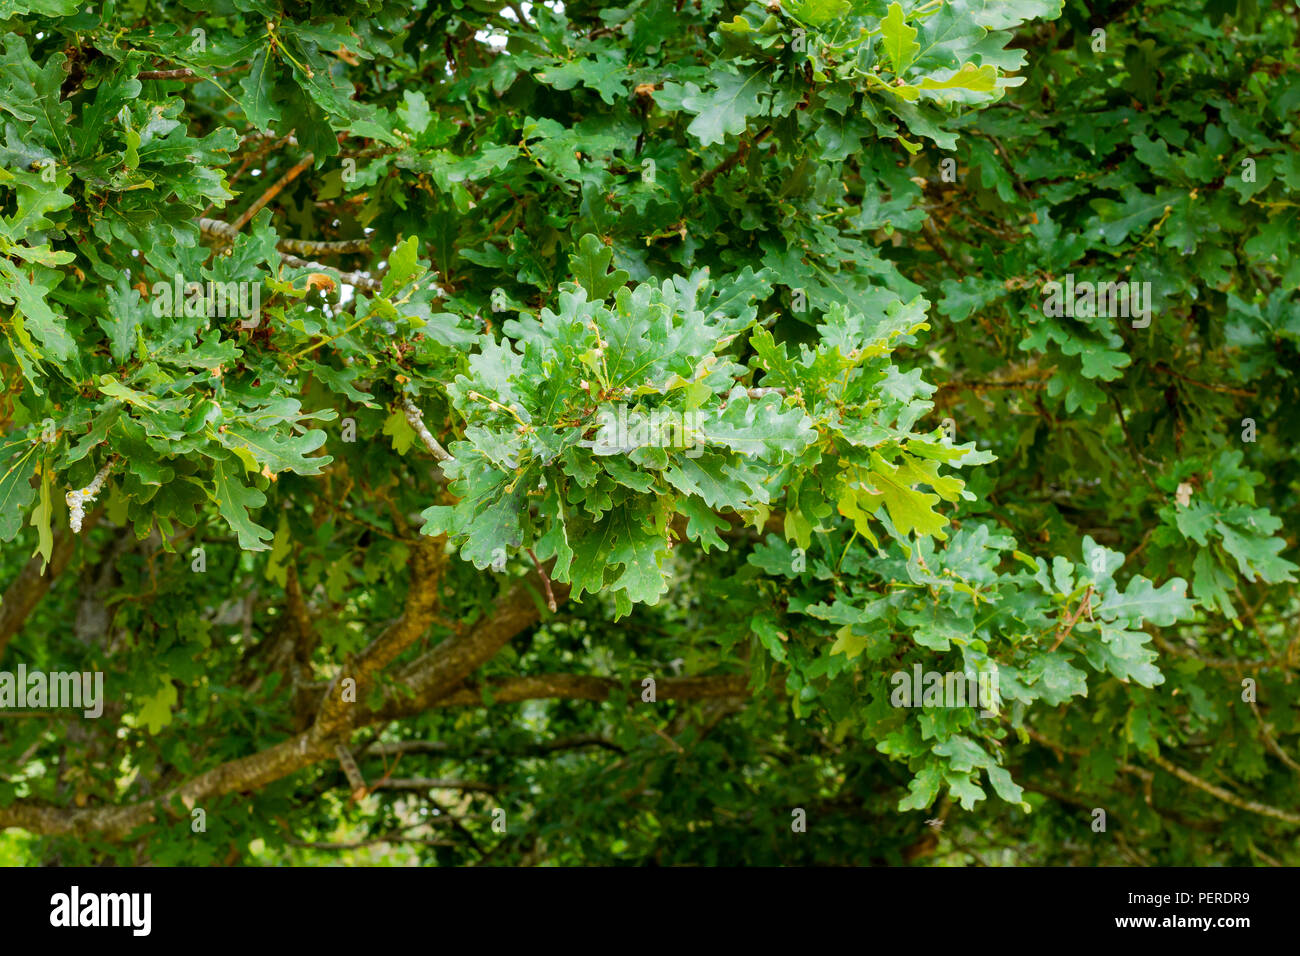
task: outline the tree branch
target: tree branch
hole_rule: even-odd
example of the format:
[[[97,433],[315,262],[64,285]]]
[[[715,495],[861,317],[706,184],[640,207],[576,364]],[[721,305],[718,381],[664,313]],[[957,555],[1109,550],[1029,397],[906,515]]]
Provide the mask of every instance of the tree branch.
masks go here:
[[[1157,753],[1152,758],[1158,765],[1179,779],[1201,790],[1230,805],[1242,810],[1294,824],[1300,824],[1300,815],[1255,801],[1242,798],[1210,783],[1169,761]]]
[[[6,590],[0,603],[0,659],[11,639],[16,635],[31,612],[49,590],[55,580],[66,568],[74,553],[77,535],[66,529],[60,528],[54,532],[54,544],[47,573],[42,574],[42,559],[33,556]],[[102,509],[97,509],[84,518],[83,529],[89,531],[102,516]]]
[[[230,227],[237,233],[268,203],[305,170],[316,161],[313,153],[309,152],[282,175],[256,200],[236,220]]]
[[[1248,701],[1251,710],[1260,726],[1260,730],[1268,749],[1272,752],[1290,768],[1296,772],[1300,772],[1300,764],[1282,749],[1280,745],[1271,733],[1270,725],[1266,723],[1255,701]]]
[[[448,789],[469,792],[497,792],[503,788],[499,785],[470,781],[429,778],[393,778],[386,781],[381,781],[370,788],[371,791],[387,789],[396,790],[413,790],[420,791],[436,789]]]
[[[0,830],[16,826],[40,834],[97,835],[110,839],[125,839],[133,830],[156,820],[159,810],[177,799],[189,809],[208,799],[231,793],[255,791],[315,763],[335,759],[334,746],[350,731],[397,715],[412,716],[434,705],[438,698],[461,687],[465,678],[519,633],[539,620],[540,613],[527,585],[520,581],[495,602],[496,611],[467,633],[442,642],[403,671],[405,687],[398,685],[399,700],[391,697],[377,712],[364,703],[363,680],[358,678],[357,703],[343,703],[336,690],[327,693],[312,727],[258,753],[227,761],[154,798],[122,806],[60,807],[37,801],[19,801],[0,809]],[[403,616],[376,639],[353,665],[351,673],[367,680],[426,631],[437,605],[436,566],[443,559],[440,539],[425,539],[422,557],[413,558],[412,584]],[[567,600],[568,587],[558,589]]]
[[[610,677],[552,674],[498,679],[475,686],[465,686],[443,697],[435,703],[435,707],[468,706],[482,706],[484,702],[482,689],[486,687],[493,703],[513,703],[527,700],[554,699],[606,701],[622,690],[630,700],[640,694],[640,681],[625,681]],[[726,697],[749,696],[748,677],[738,674],[658,679],[655,686],[656,700],[699,700]]]
[[[360,239],[331,242],[315,242],[291,238],[277,240],[277,247],[282,263],[293,268],[303,268],[336,276],[344,283],[367,292],[375,292],[382,288],[382,283],[370,276],[360,272],[349,272],[321,263],[300,258],[295,252],[309,255],[326,254],[340,254],[364,251],[370,249],[369,240]],[[197,221],[202,235],[226,245],[233,243],[240,233],[230,224],[217,219],[201,218]]]
[[[364,700],[375,677],[413,643],[421,637],[434,622],[439,601],[438,587],[447,558],[443,550],[445,539],[421,536],[412,547],[410,564],[411,573],[406,602],[401,617],[387,628],[354,660],[349,662],[330,685],[322,701],[312,728],[321,739],[346,733],[357,716],[357,706],[344,699],[339,686],[344,678],[355,680],[356,701]]]
[[[375,743],[363,750],[360,755],[385,757],[406,754],[431,754],[459,758],[497,756],[527,758],[548,755],[552,753],[595,747],[622,754],[626,750],[614,742],[597,735],[579,735],[550,741],[545,741],[510,750],[483,748],[457,748],[445,741],[417,740],[405,740],[386,743]]]
[[[441,463],[451,462],[455,460],[434,437],[424,422],[422,411],[408,398],[403,396],[401,404],[406,420],[433,456]]]

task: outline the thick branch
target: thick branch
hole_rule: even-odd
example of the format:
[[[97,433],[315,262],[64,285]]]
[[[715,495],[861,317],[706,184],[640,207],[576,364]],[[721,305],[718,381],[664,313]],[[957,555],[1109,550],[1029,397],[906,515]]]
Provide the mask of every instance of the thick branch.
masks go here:
[[[445,564],[444,539],[421,536],[411,550],[411,573],[406,602],[401,617],[382,632],[357,658],[344,668],[328,690],[317,714],[313,729],[320,739],[346,732],[358,714],[356,704],[344,700],[339,685],[342,679],[350,678],[355,681],[356,701],[364,700],[376,676],[426,632],[434,621],[439,603],[438,587]]]
[[[305,260],[281,251],[280,256],[283,263],[294,268],[303,268],[324,273],[331,273],[336,276],[344,283],[366,292],[378,292],[382,287],[382,283],[368,275],[358,272],[347,272],[318,262]]]
[[[360,239],[333,241],[316,241],[291,238],[279,238],[277,242],[277,249],[283,253],[302,255],[319,255],[357,253],[370,251],[370,239]],[[216,239],[225,244],[233,243],[240,234],[233,225],[221,220],[201,217],[198,221],[202,235],[209,238]]]
[[[304,268],[335,275],[344,283],[366,292],[377,292],[383,283],[361,272],[348,272],[317,262],[303,259],[293,253],[309,255],[325,255],[364,251],[370,248],[368,240],[348,240],[333,242],[314,242],[296,239],[282,239],[277,242],[277,249],[283,264],[295,268]],[[201,233],[226,245],[231,244],[240,233],[230,224],[217,219],[201,218],[199,222]]]
[[[336,738],[362,726],[417,714],[429,708],[482,703],[482,693],[465,685],[465,679],[515,636],[541,619],[539,607],[529,586],[520,580],[495,603],[495,612],[467,633],[445,640],[401,671],[397,689],[377,712],[366,706],[361,686],[426,631],[436,609],[442,542],[428,538],[414,554],[411,590],[402,618],[386,629],[353,664],[350,673],[359,675],[357,704],[336,704],[337,690],[328,695],[312,727],[256,754],[219,765],[155,799],[129,805],[92,808],[66,808],[21,801],[0,809],[0,828],[17,827],[44,834],[96,834],[117,840],[155,819],[161,807],[177,799],[189,808],[224,794],[254,791],[319,761],[333,759]],[[551,675],[507,679],[493,683],[495,699],[502,702],[555,697],[604,701],[623,688],[632,700],[641,684],[604,677]],[[656,699],[700,699],[747,694],[745,678],[739,674],[696,678],[665,678],[657,681]],[[556,599],[568,600],[569,587],[556,584]]]
[[[464,680],[492,657],[514,637],[540,619],[539,607],[529,586],[520,580],[502,597],[495,602],[494,612],[469,634],[442,642],[407,666],[400,674],[397,688],[380,710],[378,718],[394,719],[419,713],[436,705],[446,696],[462,689]],[[554,589],[557,602],[567,601],[569,586],[556,584]]]
[[[0,809],[0,830],[16,826],[41,834],[96,834],[111,839],[121,839],[137,828],[155,820],[160,808],[177,799],[189,808],[225,794],[254,791],[317,762],[334,759],[334,744],[348,731],[390,718],[390,712],[409,717],[433,705],[438,698],[461,687],[465,678],[520,632],[538,621],[540,614],[528,588],[521,581],[495,603],[496,611],[467,633],[448,639],[418,659],[403,672],[406,688],[416,694],[422,706],[405,697],[397,707],[393,701],[376,712],[366,706],[359,679],[357,703],[338,705],[331,694],[312,727],[256,754],[224,763],[153,799],[128,805],[87,808],[64,808],[24,800]],[[430,566],[414,568],[412,590],[405,613],[362,653],[356,673],[375,674],[377,663],[391,660],[428,628],[436,601],[436,587],[424,592],[415,583],[429,580]],[[439,543],[430,538],[427,546],[438,549]],[[421,561],[433,560],[427,553]]]

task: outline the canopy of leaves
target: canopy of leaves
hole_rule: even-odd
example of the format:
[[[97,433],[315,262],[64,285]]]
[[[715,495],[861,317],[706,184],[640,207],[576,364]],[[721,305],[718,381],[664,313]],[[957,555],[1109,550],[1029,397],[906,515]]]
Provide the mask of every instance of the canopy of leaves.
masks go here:
[[[1300,385],[1300,50],[1296,9],[1239,1],[927,0],[631,0],[625,5],[416,0],[0,0],[0,708],[0,858],[63,863],[806,863],[1299,864],[1300,606],[1295,587]],[[103,715],[66,707],[10,709],[3,679],[17,670],[103,674]],[[994,689],[986,698],[899,700],[899,687],[936,673]]]

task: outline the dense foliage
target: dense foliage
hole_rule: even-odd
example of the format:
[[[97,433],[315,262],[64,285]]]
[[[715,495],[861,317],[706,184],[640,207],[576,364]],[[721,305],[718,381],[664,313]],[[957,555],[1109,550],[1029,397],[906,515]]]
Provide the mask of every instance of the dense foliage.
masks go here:
[[[0,859],[53,862],[808,863],[1300,864],[1297,541],[1300,284],[1300,12],[1241,0],[1081,3],[1076,0],[805,0],[764,6],[711,0],[632,0],[626,5],[360,0],[0,0],[6,35],[0,66],[0,573],[0,670],[102,671],[104,709],[0,712]],[[898,701],[899,675],[965,673],[997,699]],[[1123,313],[1091,289],[1129,282]]]

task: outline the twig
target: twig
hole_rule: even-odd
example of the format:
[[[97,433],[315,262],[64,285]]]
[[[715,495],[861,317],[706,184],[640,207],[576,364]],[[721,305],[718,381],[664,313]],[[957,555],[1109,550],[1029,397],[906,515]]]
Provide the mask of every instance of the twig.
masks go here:
[[[440,444],[432,435],[423,420],[422,412],[411,402],[409,398],[403,397],[402,406],[406,418],[413,430],[417,433],[428,450],[442,463],[456,461]],[[551,610],[556,610],[553,605]]]
[[[86,506],[95,500],[115,463],[116,458],[111,458],[96,475],[90,484],[84,488],[70,491],[66,493],[65,500],[69,509],[69,523],[73,533],[79,533],[82,527]]]
[[[1249,850],[1256,855],[1270,866],[1275,867],[1283,866],[1280,862],[1257,848],[1252,840],[1247,837],[1247,845]]]
[[[923,224],[923,230],[932,247],[944,260],[954,272],[961,273],[962,271],[950,255],[939,234],[932,218],[927,218]]]
[[[1169,375],[1193,385],[1207,390],[1246,397],[1254,397],[1258,395],[1256,391],[1218,384],[1203,382],[1180,373],[1168,367],[1162,363],[1157,363],[1151,367],[1159,373]]]
[[[535,565],[537,571],[543,583],[546,595],[549,610],[553,613],[557,611],[557,604],[553,592],[550,579],[542,564],[532,548],[528,548],[527,552]]]
[[[1023,380],[989,381],[952,381],[939,385],[938,391],[953,390],[968,390],[978,392],[990,389],[1035,389],[1044,388],[1049,384],[1048,380],[1030,379]]]
[[[386,743],[373,743],[363,751],[365,755],[382,757],[407,753],[448,755],[456,757],[473,757],[494,756],[524,758],[543,756],[557,752],[594,747],[621,754],[627,751],[614,742],[594,734],[586,734],[529,744],[516,749],[466,748],[456,748],[443,741],[417,740],[405,740]]]
[[[481,792],[494,793],[504,788],[498,785],[469,781],[427,778],[394,778],[384,781],[379,781],[370,789],[413,790],[451,789],[467,792]]]
[[[973,127],[972,132],[990,140],[996,148],[995,155],[1000,154],[1004,163],[1014,182],[1014,187],[1024,200],[1028,201],[1033,197],[1021,179],[1009,154],[999,139],[994,134]]]
[[[679,753],[685,753],[685,750],[680,743],[667,734],[661,729],[648,720],[639,717],[634,720],[647,727],[654,733],[673,747]]]
[[[430,846],[462,846],[459,842],[431,837],[407,837],[395,835],[386,835],[352,843],[338,842],[306,842],[289,840],[290,845],[301,848],[328,851],[336,851],[358,849],[387,844],[412,844]]]
[[[959,206],[955,206],[953,210],[969,222],[977,227],[1006,242],[1016,242],[1020,237],[1012,233],[997,230],[978,220]]]
[[[1244,799],[1210,783],[1182,768],[1175,765],[1158,753],[1150,758],[1158,765],[1182,781],[1206,792],[1226,803],[1243,810],[1291,823],[1300,824],[1300,816],[1256,801]],[[1059,753],[1063,751],[1075,755],[1081,755],[1087,751],[1080,748],[1065,747],[1048,739],[1028,726],[1022,727],[1034,741]],[[1152,804],[1150,791],[1154,780],[1154,774],[1144,768],[1122,762],[1117,768],[1123,772],[1132,774],[1143,780],[1147,793],[1147,803]]]
[[[1144,479],[1149,486],[1158,492],[1158,488],[1148,472],[1146,466],[1147,459],[1142,454],[1133,440],[1127,425],[1122,406],[1117,397],[1113,393],[1109,393],[1109,397],[1116,410],[1123,434]]]
[[[742,140],[736,150],[720,163],[705,173],[694,185],[693,192],[699,193],[709,186],[717,176],[724,174],[729,171],[745,159],[750,148],[759,144],[773,131],[770,125],[764,128],[751,142]]]
[[[1259,710],[1257,704],[1253,701],[1248,701],[1251,710],[1260,725],[1260,729],[1266,744],[1271,751],[1289,767],[1300,773],[1300,764],[1287,754],[1272,735]]]
[[[370,251],[371,241],[365,238],[335,241],[317,241],[289,238],[284,238],[277,241],[277,249],[283,252],[306,256],[337,254],[350,254]]]
[[[1150,758],[1161,767],[1179,779],[1201,790],[1230,805],[1243,810],[1294,824],[1300,824],[1300,814],[1295,814],[1275,807],[1239,797],[1224,789],[1211,784],[1187,770],[1172,763],[1157,753]]]
[[[154,70],[142,71],[136,74],[136,78],[140,80],[194,82],[200,82],[208,78],[195,73],[191,68],[178,68],[167,70]],[[244,64],[212,74],[216,76],[222,76],[241,71],[248,68],[248,64]]]
[[[1054,652],[1071,632],[1074,626],[1086,611],[1091,615],[1090,601],[1093,591],[1093,586],[1089,584],[1080,603],[1072,616],[1068,618],[1066,626],[1060,633],[1048,653]]]
[[[144,80],[179,80],[186,81],[199,79],[190,68],[180,68],[179,69],[142,71],[137,74],[137,79]]]
[[[350,787],[350,802],[358,801],[374,788],[367,788],[366,782],[360,771],[353,756],[344,744],[340,743],[335,748],[336,755]]]
[[[232,225],[235,232],[239,232],[248,221],[291,182],[315,161],[314,154],[309,152],[297,163],[287,171],[252,204]]]
[[[1238,660],[1227,658],[1217,658],[1203,656],[1190,649],[1182,648],[1171,644],[1153,630],[1148,630],[1157,646],[1169,654],[1195,660],[1207,667],[1238,672],[1277,668],[1288,669],[1290,665],[1286,661],[1265,659],[1249,660]]]

